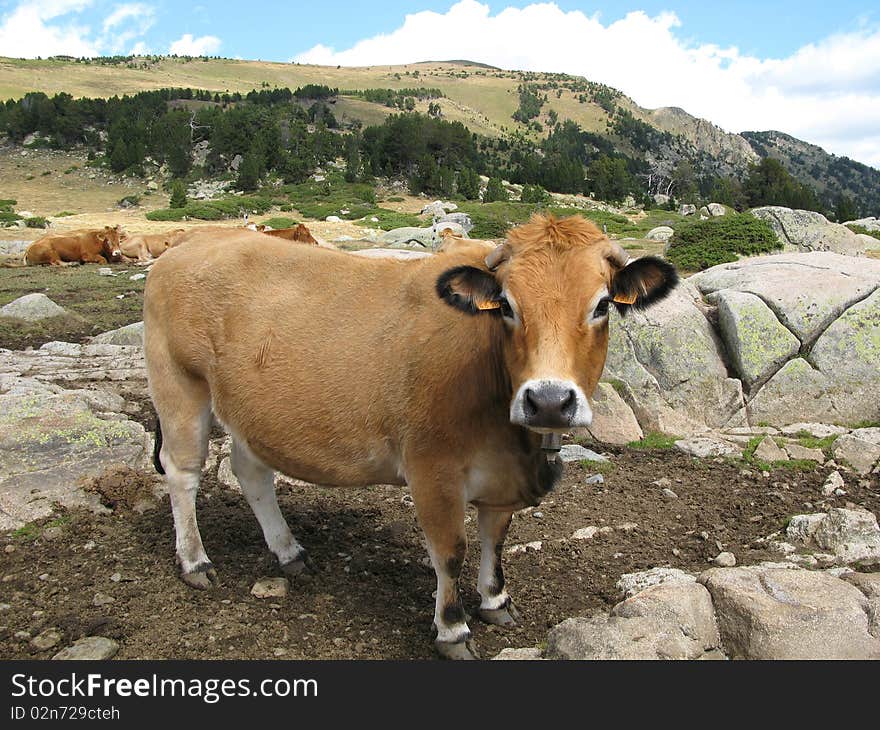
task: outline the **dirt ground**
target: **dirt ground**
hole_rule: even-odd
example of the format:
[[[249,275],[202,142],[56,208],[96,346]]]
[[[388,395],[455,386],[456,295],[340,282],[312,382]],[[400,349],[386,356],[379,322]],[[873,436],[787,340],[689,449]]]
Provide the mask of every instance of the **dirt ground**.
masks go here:
[[[256,578],[280,574],[242,495],[220,484],[213,473],[205,479],[199,498],[199,520],[206,548],[220,573],[221,585],[210,593],[191,590],[177,578],[171,515],[167,497],[143,510],[155,476],[125,471],[96,485],[113,514],[73,512],[0,538],[0,602],[10,606],[0,612],[0,657],[45,658],[81,636],[93,634],[115,637],[121,647],[117,658],[430,658],[434,581],[408,494],[400,488],[379,486],[354,490],[281,485],[280,504],[295,534],[310,552],[317,569],[280,600],[259,600],[249,593]],[[847,497],[823,500],[820,490],[826,470],[807,473],[778,469],[767,478],[739,463],[695,460],[675,452],[610,449],[612,466],[605,471],[603,484],[584,484],[593,470],[588,464],[568,464],[562,483],[539,508],[515,516],[507,546],[542,541],[541,549],[504,555],[508,586],[523,616],[519,626],[509,630],[470,621],[480,652],[490,658],[503,648],[540,645],[550,627],[568,617],[606,610],[620,598],[614,584],[622,573],[667,565],[700,572],[721,549],[733,551],[742,565],[777,558],[754,541],[782,528],[791,514],[852,503],[880,511],[880,484],[846,477]],[[477,607],[475,513],[471,510],[468,527],[471,545],[463,579],[463,596],[468,610]],[[32,637],[48,627],[58,627],[64,637],[58,647],[38,653],[15,633],[26,630]],[[585,542],[569,539],[574,531],[589,525],[614,529]],[[668,501],[654,480],[667,476],[679,498]]]

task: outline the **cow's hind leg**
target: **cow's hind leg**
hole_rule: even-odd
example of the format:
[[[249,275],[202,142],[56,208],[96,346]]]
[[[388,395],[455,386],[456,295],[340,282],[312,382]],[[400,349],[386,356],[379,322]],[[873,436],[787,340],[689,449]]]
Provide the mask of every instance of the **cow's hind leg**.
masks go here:
[[[268,547],[276,556],[282,569],[290,578],[303,572],[306,568],[305,550],[294,537],[279,507],[274,486],[274,471],[262,462],[240,438],[233,437],[231,460],[232,469],[240,484],[243,492],[261,527]]]
[[[188,585],[200,589],[207,589],[217,582],[217,575],[205,551],[196,519],[196,499],[202,468],[206,458],[211,418],[210,395],[207,383],[184,374],[171,367],[163,367],[163,372],[151,378],[152,395],[161,422],[162,440],[159,458],[166,475],[176,532],[176,553],[181,569],[181,577]]]
[[[481,558],[478,582],[478,588],[481,598],[479,613],[481,619],[492,624],[504,626],[515,625],[518,613],[506,590],[501,558],[504,543],[511,521],[512,513],[505,511],[495,511],[481,506],[478,511],[478,520],[481,549]]]
[[[467,551],[467,542],[464,527],[464,500],[460,489],[446,481],[439,481],[430,477],[426,479],[413,478],[410,484],[412,495],[418,518],[426,538],[428,550],[437,578],[434,624],[437,634],[435,644],[438,652],[442,657],[452,659],[477,659],[459,592],[459,579]]]

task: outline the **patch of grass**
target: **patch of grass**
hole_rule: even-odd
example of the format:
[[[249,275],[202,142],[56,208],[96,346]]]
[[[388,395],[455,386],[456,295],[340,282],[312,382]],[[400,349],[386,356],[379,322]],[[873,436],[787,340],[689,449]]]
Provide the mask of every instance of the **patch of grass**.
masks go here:
[[[8,319],[0,320],[0,348],[21,350],[29,346],[38,347],[48,341],[57,340],[80,343],[87,337],[142,320],[144,280],[130,281],[127,276],[140,270],[133,267],[119,264],[109,265],[116,272],[123,272],[118,276],[98,276],[99,265],[89,264],[80,266],[62,267],[34,266],[14,268],[0,268],[0,307],[25,294],[41,292],[68,311],[73,316],[61,316],[34,323]]]
[[[502,238],[510,227],[527,221],[533,212],[539,209],[537,205],[524,203],[499,201],[488,203],[466,201],[459,204],[459,210],[469,215],[474,225],[469,235],[473,238],[482,239]]]
[[[277,216],[261,222],[261,223],[274,229],[281,229],[295,227],[300,222],[290,217]]]
[[[0,199],[0,211],[11,211],[17,203],[17,200],[13,199]]]
[[[61,527],[71,522],[69,515],[62,515],[45,523],[35,522],[30,522],[17,529],[12,532],[12,536],[17,539],[25,541],[33,540],[39,537],[44,530],[54,527]]]
[[[867,229],[863,226],[853,224],[847,226],[850,230],[857,234],[864,234],[880,240],[880,231]]]
[[[245,213],[260,214],[267,212],[272,206],[271,200],[258,196],[231,196],[217,200],[189,202],[184,208],[157,209],[146,214],[146,219],[154,221],[180,221],[186,219],[196,219],[212,221],[240,217]]]
[[[55,215],[56,218],[62,217],[66,217],[76,215],[76,213],[72,211],[69,211],[65,210],[60,212]]]
[[[70,174],[79,169],[79,165],[73,165],[68,168],[64,170],[63,174],[67,175]]]
[[[298,184],[285,186],[281,189],[288,195],[290,204],[305,217],[320,220],[332,215],[349,220],[355,220],[371,214],[375,209],[375,191],[372,185],[364,183],[346,183],[341,176],[331,176],[321,182],[310,181]]]
[[[375,228],[387,231],[397,228],[406,227],[429,227],[431,222],[421,219],[417,214],[399,212],[386,209],[379,207],[370,212],[364,219],[356,221],[358,225],[370,228]],[[372,221],[371,218],[377,218],[377,221]]]
[[[18,214],[12,211],[0,210],[0,225],[11,225],[17,223],[15,222],[21,219],[21,218]]]
[[[875,421],[865,420],[852,425],[849,427],[853,430],[867,428],[873,428],[880,427],[880,421]]]
[[[720,217],[686,223],[679,226],[669,244],[667,258],[678,267],[686,271],[698,271],[720,264],[735,261],[742,255],[752,255],[780,250],[782,246],[769,224],[749,214],[731,214]]]
[[[806,432],[802,431],[797,434],[798,443],[807,448],[819,449],[829,458],[831,458],[831,448],[839,435],[832,435],[821,438],[817,438]]]
[[[581,460],[579,464],[585,472],[592,474],[595,473],[606,475],[616,470],[617,466],[613,461],[603,461]]]
[[[627,385],[622,381],[618,379],[611,378],[604,381],[611,385],[614,390],[622,397],[626,393]]]
[[[48,228],[49,223],[45,217],[39,216],[29,218],[25,219],[25,223],[26,227],[31,228],[39,228],[43,229]]]
[[[634,441],[627,444],[627,447],[637,450],[669,450],[674,448],[675,441],[680,440],[679,436],[663,434],[658,432],[649,432],[639,441]]]
[[[405,200],[403,197],[397,196],[393,196],[388,198],[387,197],[387,202],[402,202]]]

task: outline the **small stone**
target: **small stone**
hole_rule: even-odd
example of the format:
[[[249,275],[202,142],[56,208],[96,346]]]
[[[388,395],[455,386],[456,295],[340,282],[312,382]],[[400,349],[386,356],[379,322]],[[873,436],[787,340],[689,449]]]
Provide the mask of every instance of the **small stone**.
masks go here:
[[[94,606],[98,607],[111,604],[115,602],[115,598],[105,593],[98,592],[95,595],[92,602]]]
[[[651,483],[658,487],[667,487],[671,486],[672,482],[668,477],[664,477],[656,480]]]
[[[579,540],[583,540],[592,539],[599,531],[597,527],[593,526],[587,526],[589,527],[580,528],[572,534],[572,539]]]
[[[276,598],[283,598],[287,596],[289,586],[289,582],[286,578],[280,577],[267,578],[260,578],[253,586],[250,593],[257,598],[261,599]]]
[[[47,573],[43,573],[38,576],[38,580],[46,582],[49,578],[49,574]]]
[[[754,456],[760,460],[772,463],[779,461],[788,461],[788,455],[775,442],[771,437],[765,436],[754,451]]]
[[[665,487],[662,491],[663,496],[669,500],[679,499],[679,495],[671,489]]]
[[[819,449],[805,447],[795,443],[785,444],[785,450],[792,459],[798,460],[813,461],[819,464],[824,463],[826,458],[823,452]]]
[[[89,551],[93,550],[96,546],[96,542],[92,540],[88,540],[83,546],[83,550]]]
[[[616,525],[615,529],[625,532],[630,532],[638,529],[638,524],[631,522],[626,522]]]
[[[283,656],[287,654],[287,650],[283,648],[279,647],[277,647],[273,649],[273,656],[278,657],[279,657]]]
[[[47,650],[57,645],[61,640],[60,630],[54,627],[46,629],[32,639],[30,642],[31,647],[39,651]]]
[[[541,519],[544,517],[544,513],[540,511],[536,511],[532,513],[532,517],[539,519]]]
[[[494,657],[493,660],[540,660],[542,657],[542,649],[533,647],[523,648],[512,648],[508,647],[501,650],[501,652]]]
[[[586,485],[603,484],[605,480],[603,475],[598,473],[593,475],[586,479],[585,483]]]
[[[844,496],[848,493],[844,490],[839,488],[834,491],[835,496]]]
[[[525,553],[529,551],[540,551],[543,545],[542,541],[533,541],[528,543],[512,545],[506,551],[507,554],[516,554]]]
[[[717,566],[727,568],[734,567],[736,564],[736,559],[733,553],[727,552],[726,551],[718,554],[713,560],[713,561]]]
[[[25,641],[31,639],[31,635],[28,631],[20,630],[14,633],[14,638],[21,641]]]
[[[48,540],[53,540],[58,538],[64,535],[64,529],[59,526],[54,526],[46,528],[44,531],[43,529],[42,535],[43,539]]]
[[[15,546],[11,544],[4,546],[4,551],[6,554],[10,554],[14,552],[15,552]]]
[[[563,462],[567,463],[577,461],[592,461],[603,462],[608,461],[608,458],[591,450],[576,444],[566,444],[561,447],[560,456]]]
[[[835,471],[828,475],[828,477],[822,488],[822,494],[827,497],[835,493],[837,489],[842,489],[845,485],[842,477],[839,472]]]
[[[112,658],[117,652],[119,648],[118,643],[110,638],[99,636],[90,636],[78,640],[71,646],[63,649],[51,658],[55,660],[104,660]]]
[[[117,572],[115,572],[110,576],[110,580],[113,582],[117,583],[121,581],[122,579],[121,573]]]

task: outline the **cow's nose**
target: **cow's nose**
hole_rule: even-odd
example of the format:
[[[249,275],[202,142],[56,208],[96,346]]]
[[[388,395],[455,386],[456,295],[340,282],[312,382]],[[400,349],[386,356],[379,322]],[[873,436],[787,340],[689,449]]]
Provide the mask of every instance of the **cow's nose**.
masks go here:
[[[535,427],[554,428],[565,427],[570,425],[577,409],[577,394],[572,388],[552,383],[547,383],[538,388],[527,388],[523,394],[524,402],[524,411],[528,425]]]

